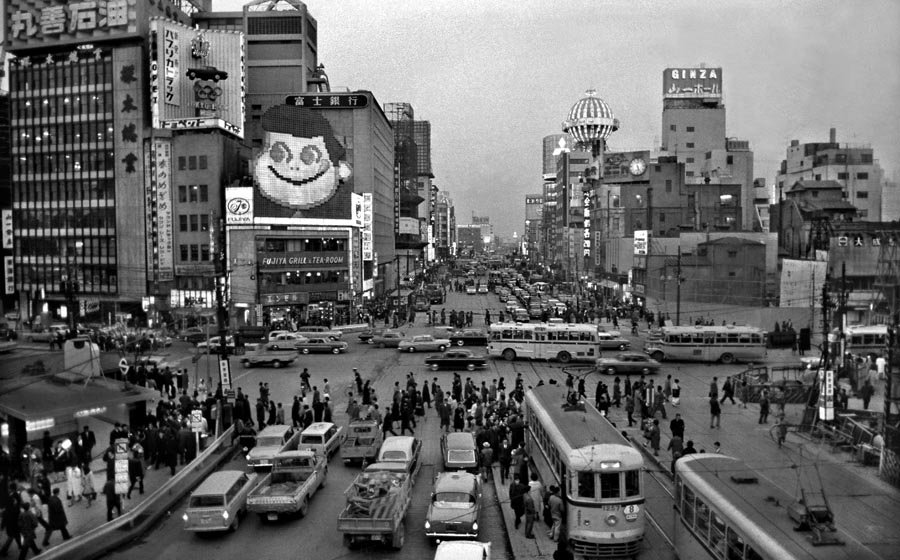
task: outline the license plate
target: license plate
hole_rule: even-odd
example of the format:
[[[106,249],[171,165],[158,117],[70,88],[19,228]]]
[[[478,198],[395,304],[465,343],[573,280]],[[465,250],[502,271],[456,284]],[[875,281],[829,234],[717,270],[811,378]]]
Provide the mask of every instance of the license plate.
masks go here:
[[[203,524],[210,524],[211,522],[211,518],[209,517],[201,517],[200,521],[202,525]]]
[[[618,507],[618,506],[605,505],[601,508],[605,511],[617,511]]]
[[[278,516],[277,514],[273,513],[268,513],[267,516],[267,520],[272,521],[273,521],[277,520]]]
[[[381,541],[382,539],[383,538],[379,535],[370,535],[370,539],[373,541]]]

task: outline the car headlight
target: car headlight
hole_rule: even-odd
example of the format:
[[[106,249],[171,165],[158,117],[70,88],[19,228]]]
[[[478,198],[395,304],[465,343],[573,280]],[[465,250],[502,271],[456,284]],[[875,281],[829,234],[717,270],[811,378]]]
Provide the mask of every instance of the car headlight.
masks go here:
[[[229,518],[229,514],[227,510],[225,511],[223,511],[222,514],[223,519],[227,520]]]
[[[426,530],[430,529],[431,527],[431,526],[430,522],[426,520],[424,526]]]
[[[251,460],[251,458],[249,454],[248,453],[245,457],[246,460],[249,461]]]
[[[478,531],[478,523],[476,522],[475,521],[472,525],[472,530],[474,531]]]
[[[185,512],[182,516],[182,518],[184,522],[188,522],[189,521],[189,517],[187,513]]]

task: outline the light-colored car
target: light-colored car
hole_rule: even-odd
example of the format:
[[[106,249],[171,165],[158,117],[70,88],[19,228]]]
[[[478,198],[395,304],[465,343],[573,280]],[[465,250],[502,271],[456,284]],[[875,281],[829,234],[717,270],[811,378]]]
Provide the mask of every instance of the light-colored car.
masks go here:
[[[275,455],[283,451],[289,451],[296,450],[300,437],[300,431],[288,425],[269,425],[256,435],[255,445],[246,456],[247,464],[255,470],[267,470],[271,468]]]
[[[410,338],[402,340],[398,345],[398,350],[407,352],[428,351],[438,351],[442,352],[451,345],[449,338],[435,338],[434,336],[425,334],[426,335],[416,335]]]
[[[406,336],[404,332],[398,331],[385,330],[379,335],[375,335],[371,340],[371,344],[372,344],[379,348],[396,348],[399,344]]]
[[[221,337],[217,336],[210,338],[208,342],[204,341],[198,343],[197,348],[199,352],[213,353],[217,353],[221,351]],[[235,349],[235,344],[233,336],[226,336],[225,343],[230,352]]]
[[[185,530],[200,532],[237,530],[241,518],[245,512],[247,497],[257,484],[257,475],[235,470],[212,472],[191,494],[187,508],[182,516]]]
[[[270,345],[274,345],[274,349],[286,349],[295,350],[297,349],[297,345],[308,341],[307,337],[294,333],[284,333],[278,335],[273,338],[269,337]]]
[[[314,336],[327,337],[333,338],[339,341],[343,336],[343,332],[339,330],[334,330],[325,326],[311,325],[298,327],[296,331],[299,334],[310,338]]]
[[[56,340],[60,332],[65,337],[69,331],[69,327],[62,323],[54,323],[45,328],[41,327],[31,332],[23,333],[22,338],[27,342],[49,342],[51,339]]]
[[[288,348],[278,345],[277,342],[269,342],[244,355],[241,360],[242,365],[246,368],[262,365],[268,365],[274,368],[278,368],[289,365],[297,358],[297,352],[292,348]]]
[[[469,295],[476,295],[477,293],[477,289],[474,285],[470,285],[466,287],[466,294]]]
[[[597,359],[595,363],[597,371],[605,374],[614,375],[624,373],[653,374],[659,371],[661,364],[643,352],[621,352],[612,357],[602,357]]]
[[[477,292],[480,294],[487,294],[488,292],[488,288],[486,284],[482,284],[478,287]]]
[[[345,437],[344,427],[336,425],[330,422],[315,422],[301,432],[298,449],[303,450],[309,450],[323,456],[328,460],[340,449]]]
[[[462,540],[458,541],[442,541],[438,546],[433,560],[491,560],[491,543],[487,543],[471,540]]]
[[[328,337],[315,336],[311,336],[304,342],[297,343],[296,348],[299,352],[304,354],[315,353],[330,353],[337,354],[348,351],[348,343]]]
[[[608,350],[610,349],[624,351],[630,347],[630,341],[607,332],[598,332],[597,334],[599,346],[601,350]]]
[[[462,537],[475,538],[480,534],[478,521],[481,508],[482,488],[480,476],[464,472],[444,472],[437,475],[434,485],[424,525],[427,537],[435,539],[456,538]]]

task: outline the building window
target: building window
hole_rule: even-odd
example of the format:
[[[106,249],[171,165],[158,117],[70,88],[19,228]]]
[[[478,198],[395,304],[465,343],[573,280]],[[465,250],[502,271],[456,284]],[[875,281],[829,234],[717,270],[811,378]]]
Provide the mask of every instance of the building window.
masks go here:
[[[188,245],[184,244],[180,245],[180,260],[183,261],[187,261],[188,259]]]
[[[859,172],[856,174],[856,178],[862,180],[866,180],[869,178],[869,174],[866,172]]]
[[[189,185],[189,190],[188,201],[192,203],[198,202],[198,185]]]
[[[199,198],[200,202],[208,202],[208,185],[199,185]]]
[[[695,158],[691,157],[687,157],[685,161],[690,164],[695,162]]]
[[[262,107],[262,105],[260,104],[252,104],[251,106],[251,110],[256,111],[261,111]]]
[[[207,244],[201,244],[200,247],[200,255],[202,261],[210,261],[210,246]]]
[[[183,156],[179,156],[178,159],[178,169],[181,170],[185,170],[186,168],[186,158]]]
[[[816,181],[821,181],[821,174],[815,174],[814,178],[815,178]]]
[[[200,156],[199,157],[199,169],[204,170],[202,169],[207,169],[207,164],[208,160],[206,155],[202,155]]]
[[[811,196],[817,198],[819,193],[817,190],[812,190],[811,192]]]
[[[873,163],[873,154],[871,153],[862,153],[860,157],[861,157],[861,163],[865,164],[869,164]]]
[[[193,245],[190,245],[190,260],[193,261],[198,261],[199,259],[199,246],[195,244],[191,244]]]
[[[252,140],[252,147],[257,148],[261,148],[262,146],[262,139],[255,138],[253,139]]]
[[[727,155],[726,158],[726,164],[728,165],[732,165],[734,162],[734,156],[732,155]]]
[[[654,171],[658,173],[661,172],[661,166],[659,165],[655,165],[654,167]]]
[[[729,271],[728,274],[729,277],[734,277],[736,276],[736,272],[734,271]]]
[[[659,221],[660,223],[664,223],[665,221],[665,215],[664,213],[660,213],[659,216]]]
[[[671,192],[672,190],[672,180],[670,179],[666,179],[665,184],[665,191],[667,192]]]
[[[686,129],[687,132],[693,132],[695,131],[695,127],[693,126],[687,126]]]
[[[179,231],[184,232],[188,231],[188,216],[186,215],[179,215]]]
[[[736,258],[737,256],[737,251],[735,250],[728,250],[727,254],[729,258]]]
[[[686,148],[693,148],[695,147],[695,143],[691,142],[687,142],[686,144]]]
[[[201,215],[200,216],[200,231],[204,232],[209,231],[209,215],[207,214],[203,214]]]
[[[188,169],[191,170],[195,170],[197,167],[197,160],[196,156],[188,156]]]
[[[677,125],[674,124],[670,125],[670,131],[676,131],[676,126]]]
[[[860,209],[858,212],[859,217],[864,218],[868,216],[868,210],[866,209]]]
[[[685,173],[687,177],[693,177],[694,175],[694,171],[686,171],[686,173]]]
[[[187,190],[187,186],[185,185],[179,185],[178,188],[179,198],[179,202],[182,203],[186,203],[188,199]]]
[[[199,231],[199,221],[198,216],[199,215],[193,214],[189,216],[190,226],[190,230],[191,232],[195,232]]]
[[[837,176],[838,180],[848,180],[849,178],[849,173],[847,172],[838,172]]]
[[[868,197],[868,192],[866,191],[858,191],[856,194],[856,198],[859,199],[867,199]]]

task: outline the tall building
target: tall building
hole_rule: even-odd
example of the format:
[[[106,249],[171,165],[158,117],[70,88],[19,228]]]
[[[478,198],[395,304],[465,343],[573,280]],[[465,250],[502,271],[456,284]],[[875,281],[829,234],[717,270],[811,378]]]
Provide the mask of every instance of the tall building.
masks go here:
[[[722,68],[666,68],[663,73],[663,99],[661,156],[675,156],[685,167],[685,183],[690,184],[739,184],[741,188],[741,223],[744,229],[754,229],[753,154],[747,141],[727,137],[726,126],[726,111],[723,94]]]
[[[432,172],[431,159],[431,125],[429,121],[414,120],[413,125],[413,136],[416,152],[416,175],[417,193],[423,200],[418,207],[418,215],[424,223],[427,244],[424,249],[424,258],[426,262],[432,262],[435,257],[434,235],[435,221],[434,210],[439,190],[433,183],[434,176]]]
[[[570,280],[576,277],[585,275],[587,260],[584,254],[584,230],[586,198],[589,194],[585,180],[585,172],[590,164],[590,153],[581,151],[561,152],[557,158],[557,168],[553,188],[545,187],[544,198],[546,206],[548,195],[551,199],[549,210],[544,217],[549,223],[545,222],[544,227],[547,234],[546,264],[556,269]]]
[[[555,179],[556,173],[556,159],[558,154],[561,150],[560,141],[567,142],[569,137],[565,134],[559,133],[545,136],[542,141],[542,174],[545,181]]]
[[[420,216],[421,204],[426,201],[429,192],[425,190],[424,180],[420,182],[418,158],[418,151],[415,140],[415,121],[413,107],[407,102],[393,102],[384,104],[384,110],[392,126],[395,151],[394,156],[395,200],[396,270],[401,277],[411,276],[424,262],[424,250],[428,243],[427,237],[426,216]],[[424,191],[425,196],[420,195],[420,190]]]
[[[883,169],[875,158],[873,149],[867,145],[838,144],[836,129],[830,129],[828,142],[801,143],[797,140],[792,140],[776,177],[776,193],[780,200],[799,181],[834,181],[841,186],[843,199],[857,208],[857,219],[876,222],[896,219],[900,216],[883,215],[883,192],[885,181]]]
[[[435,227],[434,225],[436,259],[440,260],[450,258],[454,253],[454,249],[456,242],[455,208],[449,192],[441,190],[438,194],[435,209]]]
[[[540,261],[541,248],[540,241],[543,219],[544,200],[542,193],[526,195],[525,200],[525,224],[523,244],[525,254],[529,260],[536,263]]]

